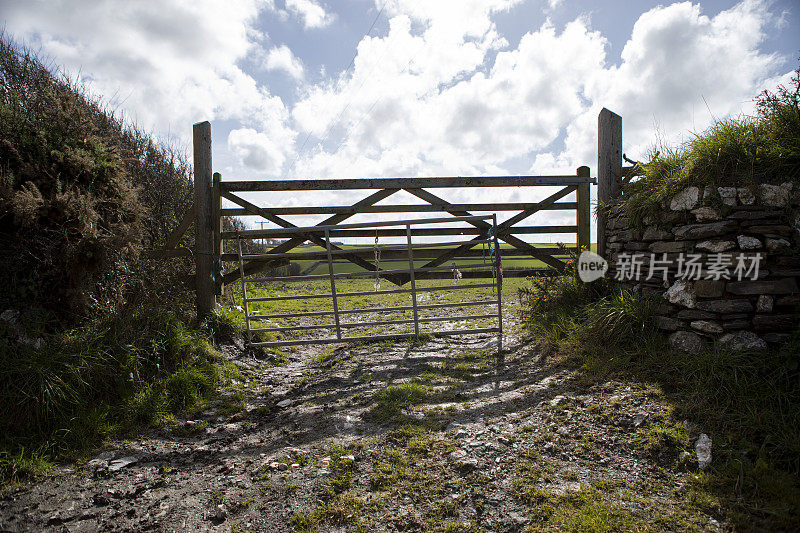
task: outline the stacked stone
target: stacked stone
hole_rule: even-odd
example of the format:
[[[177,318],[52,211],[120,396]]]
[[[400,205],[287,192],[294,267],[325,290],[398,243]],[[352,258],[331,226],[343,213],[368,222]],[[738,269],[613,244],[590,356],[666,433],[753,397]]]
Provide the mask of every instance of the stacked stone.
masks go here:
[[[765,349],[769,343],[779,344],[787,340],[791,331],[798,327],[800,264],[800,187],[788,181],[780,185],[761,184],[755,194],[748,188],[720,187],[688,187],[674,196],[657,215],[645,219],[643,228],[633,228],[625,216],[609,216],[607,224],[607,245],[612,278],[623,273],[627,279],[633,272],[622,264],[636,254],[642,262],[640,277],[620,281],[631,290],[657,298],[656,319],[658,327],[670,333],[670,341],[676,348],[698,352],[706,341],[716,339],[734,349]],[[732,274],[739,255],[752,260],[757,252],[761,254],[758,278],[732,276],[728,279],[710,279],[706,267],[712,262],[719,262],[722,253]],[[701,254],[701,279],[678,276],[678,258],[682,254]],[[654,260],[653,278],[648,279],[651,256]]]

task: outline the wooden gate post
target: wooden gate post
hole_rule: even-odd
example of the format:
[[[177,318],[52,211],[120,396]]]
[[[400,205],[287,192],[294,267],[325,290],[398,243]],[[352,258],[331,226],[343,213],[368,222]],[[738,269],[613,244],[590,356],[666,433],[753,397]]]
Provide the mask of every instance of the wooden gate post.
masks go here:
[[[206,121],[193,125],[194,177],[194,199],[196,211],[194,256],[195,262],[195,285],[197,314],[199,319],[207,315],[214,309],[216,288],[212,277],[214,257],[214,234],[212,222],[212,216],[214,211],[213,200],[212,175],[211,124]]]
[[[222,266],[221,262],[222,246],[221,231],[222,233],[222,219],[221,212],[222,208],[221,185],[221,173],[213,172],[212,197],[212,212],[213,248],[213,263],[215,287],[215,294],[221,297],[224,293],[224,285],[222,281]]]
[[[597,253],[606,258],[606,216],[603,209],[614,201],[619,195],[619,183],[622,173],[622,117],[603,107],[598,116],[598,200],[597,223]]]
[[[577,244],[580,251],[590,248],[591,234],[590,182],[578,184],[576,194],[577,198]],[[577,169],[577,177],[590,178],[590,169],[586,166],[582,166]]]

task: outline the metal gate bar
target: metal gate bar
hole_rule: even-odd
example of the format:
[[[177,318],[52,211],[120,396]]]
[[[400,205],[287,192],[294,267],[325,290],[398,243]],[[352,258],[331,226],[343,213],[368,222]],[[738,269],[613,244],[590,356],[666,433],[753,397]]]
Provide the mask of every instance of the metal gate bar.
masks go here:
[[[252,278],[248,279],[248,283],[264,282],[289,282],[328,279],[330,274],[315,274],[310,275],[257,278]],[[336,274],[336,277],[343,278],[374,277],[376,272],[370,271],[363,272],[343,273]],[[440,266],[438,267],[417,268],[412,271],[416,273],[420,272],[452,271],[453,266]],[[477,269],[485,268],[485,265],[475,264],[459,264],[454,267],[460,270]],[[410,273],[410,269],[381,269],[381,274],[406,273]],[[390,260],[385,262],[392,262]],[[337,262],[331,261],[335,264]]]
[[[333,314],[333,311],[315,311],[311,312],[303,312],[279,314],[267,315],[250,315],[250,320],[281,318],[289,318],[307,316],[323,316]],[[481,305],[496,305],[496,300],[481,300],[483,301],[461,302],[445,303],[422,305],[417,305],[417,309],[428,309],[454,307],[461,307]],[[402,311],[412,310],[413,306],[397,306],[393,307],[380,307],[360,308],[345,310],[339,309],[339,315],[359,313]]]
[[[321,298],[331,298],[331,294],[302,294],[300,295],[248,298],[247,302],[261,302],[313,298],[314,299]],[[396,294],[407,293],[412,293],[412,289],[395,289],[372,291],[344,292],[338,293],[338,297],[344,297],[364,295]],[[445,290],[452,290],[453,286],[436,286],[432,287],[420,287],[415,290],[418,292],[433,292]],[[491,288],[495,286],[495,283],[483,283],[479,284],[472,284],[460,286],[459,289],[483,288]],[[376,271],[380,274],[384,271]],[[338,274],[333,275],[338,277]],[[297,276],[301,278],[304,276]]]
[[[366,223],[331,226],[293,227],[272,231],[284,233],[288,232],[309,236],[323,234],[311,240],[320,245],[324,234],[325,255],[328,265],[328,275],[270,276],[246,278],[244,260],[267,256],[271,259],[305,259],[310,253],[243,254],[240,239],[237,245],[242,288],[242,296],[249,347],[269,347],[410,338],[423,334],[440,335],[460,335],[474,333],[499,333],[498,348],[502,341],[502,271],[496,215],[485,215]],[[488,244],[490,262],[482,264],[454,264],[450,267],[440,266],[414,267],[414,248],[441,247],[445,245],[461,247],[465,245]],[[348,248],[333,247],[331,241],[332,229],[389,227],[404,226],[406,244],[378,246],[377,241],[373,248]],[[442,223],[460,221],[484,228],[484,233],[475,239],[442,243],[414,243],[412,226]],[[247,284],[322,280],[327,278],[330,282],[330,292],[326,294],[296,294],[280,296],[248,297]],[[452,270],[456,279],[456,271],[463,268],[477,274],[484,272],[491,283],[475,283],[447,285],[424,287],[417,286],[417,273]],[[305,299],[324,299],[331,298],[333,310],[262,314],[258,312],[251,314],[252,304]],[[491,287],[494,298],[472,301],[419,304],[418,293],[444,291],[459,291]],[[411,305],[340,309],[341,298],[408,293],[411,297]],[[334,268],[334,256],[356,253],[375,252],[375,269],[362,272],[335,273]],[[313,332],[318,330],[335,331],[335,338],[295,339],[254,342],[253,333]],[[490,319],[497,318],[497,326],[468,329],[421,331],[420,324]],[[342,329],[413,324],[414,333],[397,333],[347,337],[342,334]],[[333,315],[333,323],[284,326],[252,327],[252,321],[306,317],[323,317]],[[336,285],[336,278],[355,278],[376,277],[376,290],[339,292]],[[342,322],[340,316],[368,313],[407,312],[412,310],[413,318],[377,320],[362,322]],[[405,250],[409,269],[380,269],[380,251],[389,250]],[[420,311],[479,306],[495,307],[494,312],[451,316],[420,316]],[[411,288],[378,289],[380,278],[407,273]],[[461,257],[454,253],[452,260]]]

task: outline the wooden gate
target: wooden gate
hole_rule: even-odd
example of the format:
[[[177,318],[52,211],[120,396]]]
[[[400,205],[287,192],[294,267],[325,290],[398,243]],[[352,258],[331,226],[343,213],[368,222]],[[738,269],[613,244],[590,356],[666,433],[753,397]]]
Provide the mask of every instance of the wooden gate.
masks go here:
[[[466,235],[472,238],[455,247],[430,247],[419,250],[417,258],[426,260],[417,279],[433,278],[444,275],[434,269],[457,257],[478,257],[481,252],[475,248],[491,226],[485,219],[475,218],[476,213],[514,212],[513,215],[497,224],[494,236],[503,243],[503,259],[531,258],[542,262],[540,268],[506,269],[505,276],[529,276],[563,271],[566,259],[558,250],[537,245],[525,239],[533,235],[575,233],[578,250],[590,246],[590,185],[596,183],[584,165],[574,175],[531,176],[452,177],[243,181],[223,181],[220,173],[212,173],[210,124],[205,122],[194,125],[194,203],[159,254],[163,256],[193,255],[196,265],[194,281],[199,316],[210,312],[224,285],[246,276],[285,264],[287,259],[281,256],[308,242],[331,249],[340,259],[368,271],[379,270],[366,253],[348,251],[329,241],[318,231],[298,227],[285,217],[295,215],[330,215],[313,228],[329,226],[331,236],[350,237],[374,237],[375,230],[364,227],[344,228],[341,224],[356,214],[401,213],[444,213],[465,220],[469,227],[450,226],[433,228],[423,227],[410,228],[412,236],[439,237]],[[258,206],[241,195],[254,192],[313,191],[374,191],[351,205],[286,207]],[[470,203],[452,203],[428,189],[518,187],[528,189],[543,186],[560,188],[557,192],[538,202]],[[249,258],[240,265],[238,253],[224,250],[223,242],[244,238],[286,238],[259,257]],[[238,232],[222,232],[222,217],[239,217],[257,216],[276,225],[278,229],[257,229]],[[524,221],[538,211],[573,210],[576,224],[564,225],[523,225]],[[378,204],[401,190],[425,202],[421,204]],[[195,241],[193,249],[178,248],[180,238],[193,221],[195,225]],[[401,236],[404,229],[386,227],[377,229],[378,236]],[[385,278],[401,286],[410,280],[399,273]],[[387,255],[397,254],[394,260],[402,260],[402,251],[387,251]],[[316,259],[325,263],[327,254],[319,250]],[[570,193],[576,193],[575,201],[563,201]],[[223,207],[223,199],[232,203],[235,207]]]

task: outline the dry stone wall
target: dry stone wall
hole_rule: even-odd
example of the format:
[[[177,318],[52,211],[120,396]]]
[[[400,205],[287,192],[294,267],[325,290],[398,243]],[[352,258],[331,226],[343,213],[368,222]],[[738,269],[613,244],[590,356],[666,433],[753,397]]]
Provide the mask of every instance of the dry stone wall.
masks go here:
[[[663,204],[661,210],[635,227],[612,206],[607,222],[607,253],[610,264],[610,274],[626,287],[656,299],[656,321],[659,328],[669,333],[671,345],[686,351],[699,351],[706,342],[717,340],[735,349],[765,349],[770,344],[783,344],[798,325],[800,266],[800,186],[789,182],[779,185],[763,184],[757,189],[726,187],[688,187]]]

